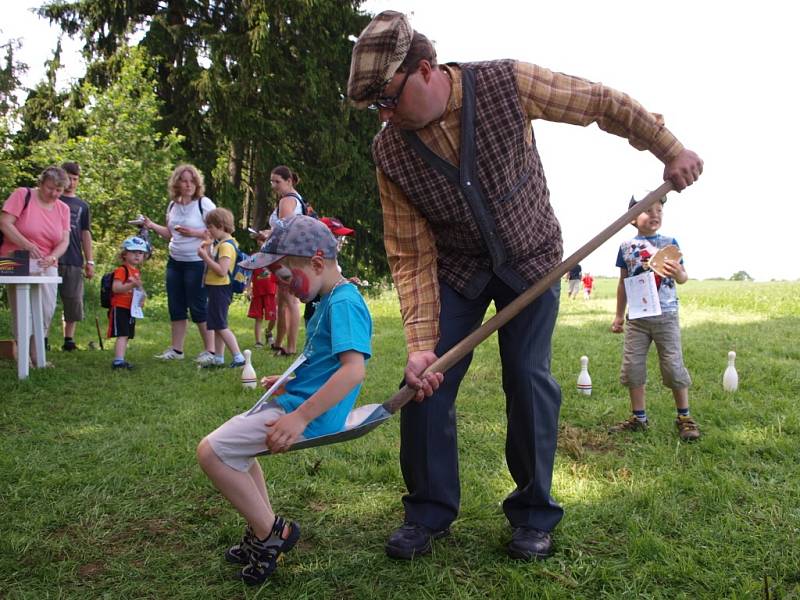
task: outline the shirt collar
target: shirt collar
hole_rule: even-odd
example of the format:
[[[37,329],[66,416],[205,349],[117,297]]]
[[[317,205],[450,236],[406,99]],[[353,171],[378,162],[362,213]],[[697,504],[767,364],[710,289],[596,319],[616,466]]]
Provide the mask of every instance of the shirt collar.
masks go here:
[[[441,65],[440,67],[451,80],[451,92],[446,109],[440,120],[446,119],[451,112],[459,110],[462,106],[463,94],[461,79],[461,68],[455,63]]]

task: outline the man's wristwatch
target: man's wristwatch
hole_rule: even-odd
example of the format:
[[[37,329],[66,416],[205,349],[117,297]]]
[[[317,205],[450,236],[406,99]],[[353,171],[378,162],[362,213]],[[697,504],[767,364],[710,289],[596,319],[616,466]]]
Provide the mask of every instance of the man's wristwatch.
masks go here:
[[[85,264],[93,266],[95,265],[95,262],[93,260],[89,260],[85,262],[87,263]]]

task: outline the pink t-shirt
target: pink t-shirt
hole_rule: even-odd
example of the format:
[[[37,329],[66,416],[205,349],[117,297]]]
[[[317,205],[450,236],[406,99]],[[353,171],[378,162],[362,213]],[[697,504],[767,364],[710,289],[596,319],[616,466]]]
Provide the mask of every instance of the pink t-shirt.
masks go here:
[[[38,202],[36,188],[31,188],[31,196],[28,206],[24,208],[26,194],[28,188],[17,188],[3,204],[2,211],[18,217],[14,224],[18,231],[37,247],[42,256],[50,256],[58,245],[63,240],[64,232],[70,230],[70,213],[68,205],[58,199],[51,210],[44,209]],[[22,249],[11,241],[8,236],[4,236],[4,240],[0,250],[0,255],[8,256],[16,250]]]

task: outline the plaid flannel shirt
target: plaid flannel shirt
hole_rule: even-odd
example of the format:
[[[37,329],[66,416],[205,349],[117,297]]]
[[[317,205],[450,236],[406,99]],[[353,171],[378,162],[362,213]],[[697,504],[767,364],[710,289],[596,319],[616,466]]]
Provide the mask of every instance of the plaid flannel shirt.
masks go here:
[[[663,162],[668,162],[683,150],[683,146],[664,125],[663,116],[647,112],[641,105],[626,94],[587,80],[559,73],[529,63],[517,62],[517,81],[520,102],[530,119],[539,119],[585,126],[594,122],[603,130],[628,139],[630,144],[640,150],[648,150]],[[425,219],[398,187],[378,169],[377,174],[384,219],[384,240],[391,272],[399,295],[408,351],[433,350],[439,338],[439,292],[437,274],[437,250],[433,234]],[[452,81],[451,93],[446,110],[442,117],[417,132],[422,141],[436,154],[458,167],[460,145],[461,73],[457,66],[441,65]],[[532,134],[528,129],[528,142]]]

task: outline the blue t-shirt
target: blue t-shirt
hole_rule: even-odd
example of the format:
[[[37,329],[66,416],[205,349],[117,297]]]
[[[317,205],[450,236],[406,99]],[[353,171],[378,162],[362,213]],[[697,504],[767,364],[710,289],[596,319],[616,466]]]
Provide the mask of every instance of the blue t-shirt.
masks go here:
[[[347,351],[359,351],[368,359],[371,355],[372,320],[365,302],[353,284],[343,283],[321,298],[315,313],[307,325],[305,353],[307,360],[298,367],[293,378],[286,385],[286,392],[274,399],[287,413],[296,409],[328,381],[341,365],[337,355]],[[307,439],[343,430],[348,413],[352,410],[361,387],[359,383],[343,399],[327,411],[309,423],[303,434]]]
[[[658,234],[654,236],[637,236],[630,240],[624,241],[620,246],[617,257],[616,266],[627,270],[628,276],[638,275],[649,269],[649,264],[645,265],[657,250],[668,245],[678,246],[678,241],[671,237]],[[675,281],[671,277],[663,278],[654,272],[662,312],[676,312],[678,308],[678,300]],[[683,264],[682,257],[679,263]]]

